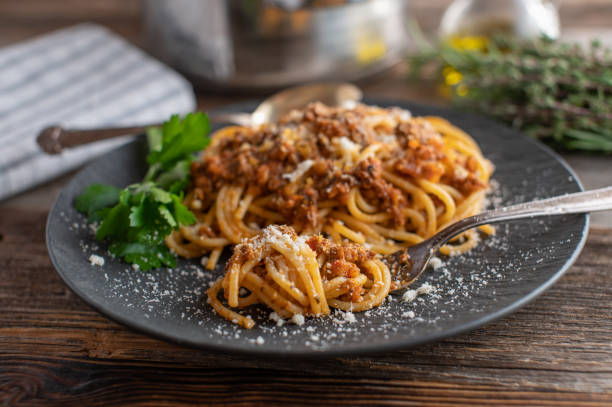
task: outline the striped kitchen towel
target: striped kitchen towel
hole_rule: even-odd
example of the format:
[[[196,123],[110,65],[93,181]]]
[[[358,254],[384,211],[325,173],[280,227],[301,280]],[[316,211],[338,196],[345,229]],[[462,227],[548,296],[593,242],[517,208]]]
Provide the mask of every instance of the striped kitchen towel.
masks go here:
[[[21,44],[0,48],[0,200],[53,178],[88,161],[93,157],[127,142],[125,138],[105,141],[68,150],[59,155],[51,156],[41,151],[35,141],[40,129],[55,124],[75,128],[138,125],[163,121],[175,113],[182,114],[193,110],[196,105],[193,91],[189,83],[175,72],[102,27],[91,24],[81,24]]]

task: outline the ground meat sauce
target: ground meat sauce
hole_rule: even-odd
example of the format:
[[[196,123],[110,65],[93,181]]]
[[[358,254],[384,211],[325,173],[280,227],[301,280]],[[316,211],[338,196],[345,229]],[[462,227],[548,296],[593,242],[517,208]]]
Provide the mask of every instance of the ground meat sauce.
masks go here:
[[[321,271],[325,279],[330,280],[337,276],[352,278],[358,276],[361,272],[359,266],[366,261],[374,258],[376,254],[360,245],[347,243],[340,245],[333,242],[318,235],[319,236],[311,236],[306,242],[311,249],[316,253],[317,257],[323,254],[326,260],[325,265]],[[349,292],[340,298],[346,301],[359,302],[361,299],[362,287],[350,280],[346,282]]]
[[[360,267],[363,267],[363,263],[376,257],[376,253],[360,245],[348,243],[337,244],[319,235],[314,235],[307,238],[306,243],[319,259],[321,255],[326,260],[320,270],[324,280],[330,280],[337,277],[355,278],[361,273]],[[229,272],[230,268],[236,263],[243,264],[259,256],[257,244],[240,244],[235,247],[231,260],[226,263],[225,272]],[[340,299],[346,301],[358,302],[362,300],[362,286],[349,279],[346,283],[347,291]],[[254,267],[253,271],[274,286],[274,280],[268,277],[264,266],[261,264]],[[284,235],[296,240],[298,236],[292,227],[282,225],[277,228]]]
[[[267,125],[257,130],[241,128],[230,137],[225,137],[206,151],[202,161],[193,163],[191,169],[194,194],[203,201],[212,196],[225,184],[243,184],[259,195],[272,195],[273,199],[267,205],[268,209],[276,211],[297,225],[312,226],[317,222],[317,202],[332,199],[346,203],[352,187],[359,186],[361,194],[369,201],[391,215],[389,222],[394,227],[403,226],[406,217],[401,214],[407,204],[405,194],[383,179],[382,172],[384,168],[406,178],[422,178],[435,182],[444,182],[466,194],[485,187],[475,176],[475,163],[469,158],[463,162],[446,163],[443,151],[443,139],[426,119],[409,117],[408,113],[397,108],[383,109],[359,105],[353,109],[332,108],[315,102],[302,111],[293,111],[275,124]],[[340,158],[338,145],[356,147],[360,150],[376,142],[393,143],[394,148],[381,160],[372,156],[346,168],[340,168],[334,163]],[[307,159],[310,166],[296,183],[291,177]],[[372,116],[388,115],[392,120],[378,120],[374,126]],[[460,165],[465,171],[448,171]]]

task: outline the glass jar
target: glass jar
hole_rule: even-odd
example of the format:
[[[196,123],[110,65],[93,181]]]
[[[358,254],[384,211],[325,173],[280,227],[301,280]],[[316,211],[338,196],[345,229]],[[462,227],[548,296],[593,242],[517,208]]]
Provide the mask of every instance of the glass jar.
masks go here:
[[[544,36],[554,39],[558,38],[560,33],[560,22],[556,2],[545,0],[455,0],[447,9],[443,16],[440,27],[440,33],[442,37],[465,36],[480,36],[489,37],[497,33],[510,34],[525,38]]]

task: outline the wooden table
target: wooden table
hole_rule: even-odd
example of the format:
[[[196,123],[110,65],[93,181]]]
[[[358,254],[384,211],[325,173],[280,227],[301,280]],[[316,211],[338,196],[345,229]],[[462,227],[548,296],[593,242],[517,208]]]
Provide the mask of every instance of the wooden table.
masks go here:
[[[108,320],[86,305],[64,285],[50,264],[44,240],[44,227],[48,210],[58,190],[69,180],[69,175],[0,204],[0,404],[5,405],[159,405],[224,404],[246,405],[269,404],[310,405],[407,405],[452,406],[463,405],[612,406],[612,286],[607,279],[612,262],[612,229],[609,225],[610,214],[599,217],[577,262],[558,283],[530,305],[508,317],[471,332],[441,342],[399,352],[370,356],[297,361],[249,358],[187,349],[146,337]],[[68,2],[53,6],[43,1],[5,1],[0,4],[0,41],[11,42],[87,18],[99,21],[138,43],[137,3],[114,1]],[[409,86],[401,79],[401,68],[369,81],[365,88],[368,95],[397,97],[441,103],[429,89]],[[612,169],[611,160],[569,156],[589,181],[586,186],[598,186]],[[198,95],[203,108],[236,101],[241,98]],[[593,1],[593,22],[601,21],[602,1]],[[419,1],[426,15],[432,14],[432,1]],[[594,160],[598,170],[587,164]],[[438,7],[448,1],[436,0]]]

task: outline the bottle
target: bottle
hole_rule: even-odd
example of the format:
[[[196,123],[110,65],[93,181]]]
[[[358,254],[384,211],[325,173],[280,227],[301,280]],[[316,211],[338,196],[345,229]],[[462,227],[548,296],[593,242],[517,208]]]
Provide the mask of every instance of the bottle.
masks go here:
[[[524,38],[531,38],[545,36],[556,40],[560,33],[560,22],[556,3],[549,0],[455,0],[447,9],[442,18],[440,26],[440,34],[442,38],[464,37],[485,38],[490,37],[496,34],[509,34]]]

